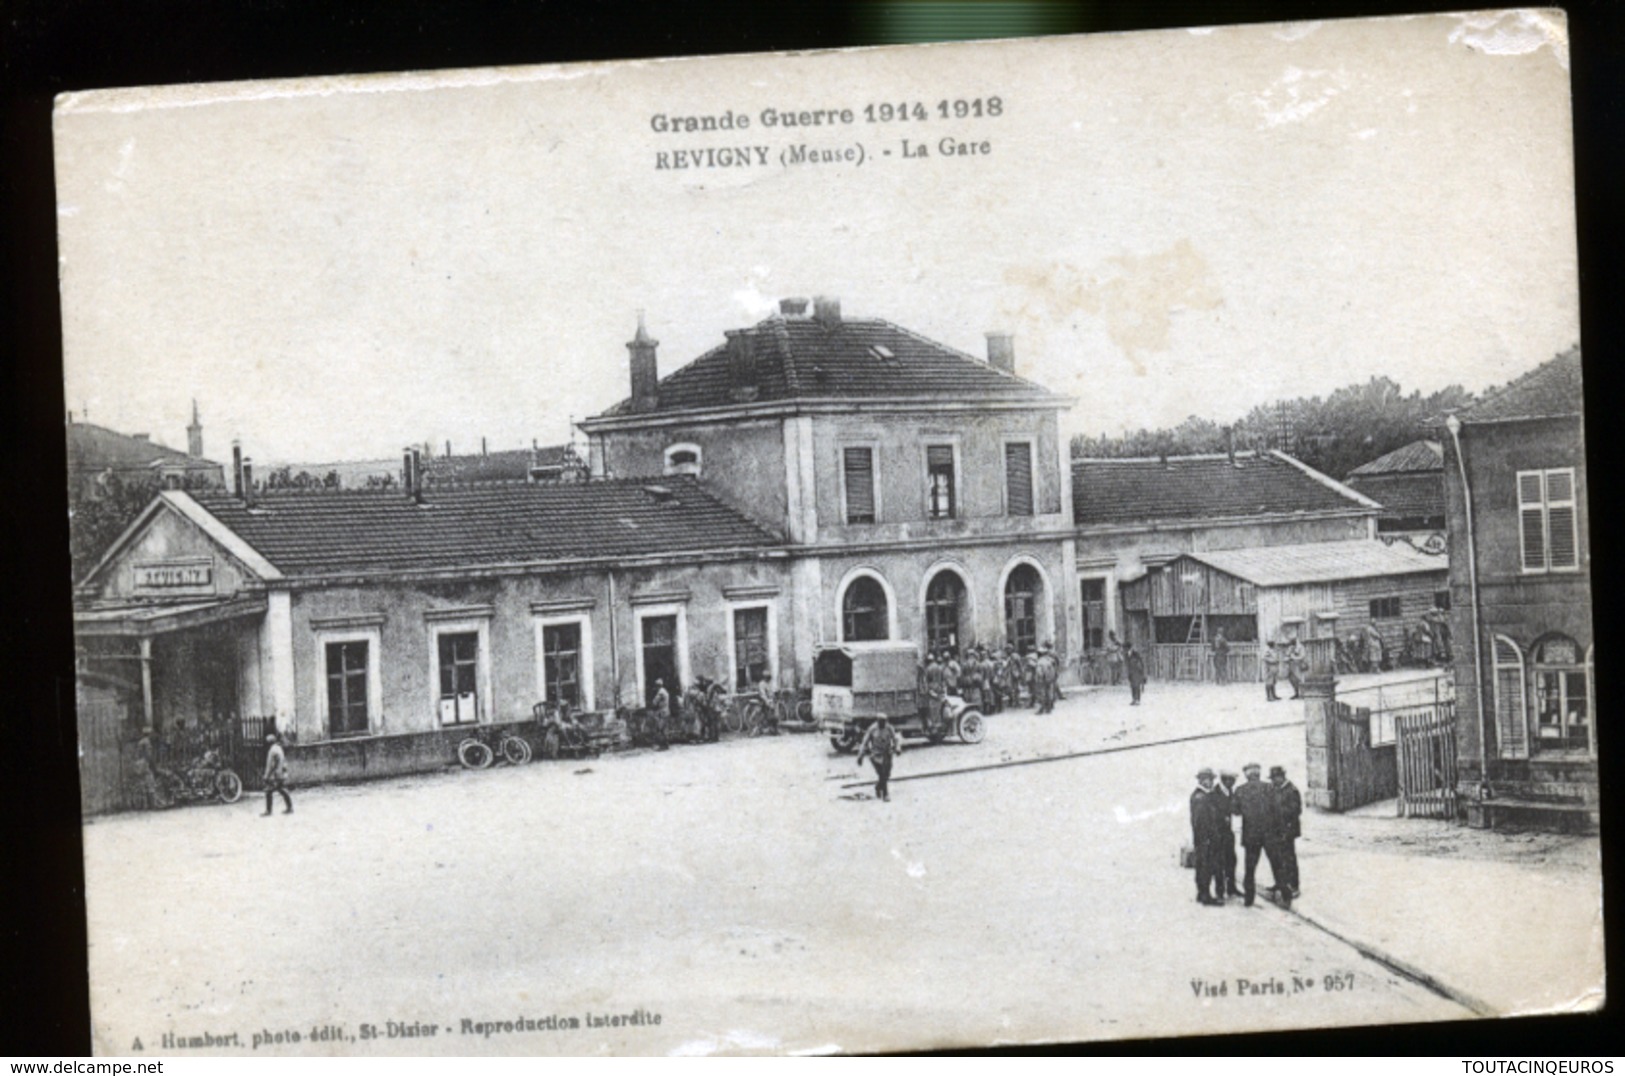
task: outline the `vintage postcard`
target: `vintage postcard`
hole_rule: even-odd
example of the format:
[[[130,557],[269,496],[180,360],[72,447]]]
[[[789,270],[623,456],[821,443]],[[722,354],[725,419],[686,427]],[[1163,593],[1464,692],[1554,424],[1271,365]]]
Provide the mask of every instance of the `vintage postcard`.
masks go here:
[[[1418,1022],[1596,1010],[1604,999],[1596,730],[1567,32],[1561,12],[1527,10],[913,47],[97,91],[59,97],[55,120],[92,1025],[96,1050],[116,1054],[650,1054],[864,1052]]]

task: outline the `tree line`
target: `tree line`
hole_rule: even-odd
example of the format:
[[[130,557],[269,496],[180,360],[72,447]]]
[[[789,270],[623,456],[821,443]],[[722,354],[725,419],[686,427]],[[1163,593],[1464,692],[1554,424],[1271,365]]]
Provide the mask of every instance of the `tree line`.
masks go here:
[[[1074,436],[1070,444],[1073,458],[1148,457],[1227,452],[1232,445],[1238,450],[1280,449],[1319,471],[1340,479],[1359,466],[1418,439],[1439,439],[1438,423],[1444,412],[1469,406],[1476,397],[1458,384],[1425,395],[1414,389],[1407,395],[1399,383],[1385,376],[1374,376],[1364,383],[1345,386],[1325,396],[1302,397],[1260,404],[1231,425],[1194,415],[1171,427],[1153,430],[1143,429],[1117,436]]]

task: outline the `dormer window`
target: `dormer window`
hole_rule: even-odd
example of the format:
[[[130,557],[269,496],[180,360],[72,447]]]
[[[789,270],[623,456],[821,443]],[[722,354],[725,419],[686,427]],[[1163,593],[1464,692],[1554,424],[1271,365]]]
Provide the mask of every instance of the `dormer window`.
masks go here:
[[[700,476],[701,472],[702,453],[698,445],[686,443],[669,446],[664,452],[664,474],[669,475],[685,475]]]

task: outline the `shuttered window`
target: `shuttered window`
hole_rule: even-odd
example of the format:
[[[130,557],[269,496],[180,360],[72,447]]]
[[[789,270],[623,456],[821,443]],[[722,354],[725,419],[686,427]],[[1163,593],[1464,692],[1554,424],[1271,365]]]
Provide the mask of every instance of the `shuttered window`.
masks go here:
[[[1013,442],[1005,445],[1006,486],[1007,492],[1007,513],[1013,516],[1030,516],[1034,514],[1034,504],[1031,443]]]
[[[1497,635],[1492,638],[1493,658],[1493,696],[1496,728],[1500,758],[1523,759],[1529,756],[1523,655],[1516,643],[1506,637]]]
[[[928,517],[934,519],[950,519],[956,516],[956,483],[954,449],[952,445],[930,445],[926,447],[928,480]]]
[[[1526,574],[1578,568],[1576,496],[1573,468],[1551,470],[1518,472],[1518,489],[1522,566]]]
[[[872,523],[876,521],[873,449],[866,447],[849,447],[844,450],[843,465],[847,523]]]

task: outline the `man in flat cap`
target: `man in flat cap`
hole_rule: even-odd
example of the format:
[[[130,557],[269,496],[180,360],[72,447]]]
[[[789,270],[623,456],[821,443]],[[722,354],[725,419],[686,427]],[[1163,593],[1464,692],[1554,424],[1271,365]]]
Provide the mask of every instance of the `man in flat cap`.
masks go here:
[[[1221,841],[1229,826],[1227,809],[1220,794],[1215,791],[1215,774],[1211,768],[1203,767],[1196,774],[1198,786],[1190,796],[1190,806],[1197,899],[1200,904],[1207,906],[1222,906],[1222,883],[1219,877],[1222,854]]]
[[[1275,876],[1278,894],[1285,904],[1299,896],[1299,880],[1295,841],[1301,834],[1302,797],[1300,792],[1287,778],[1283,766],[1273,765],[1269,774],[1271,788],[1275,797],[1278,823],[1276,842],[1278,851],[1270,857],[1273,872],[1278,862],[1281,870]]]
[[[1254,904],[1256,892],[1256,870],[1261,853],[1268,858],[1274,882],[1279,891],[1284,885],[1284,869],[1279,859],[1281,848],[1279,841],[1280,824],[1278,795],[1275,789],[1261,780],[1261,766],[1254,761],[1243,766],[1245,781],[1236,788],[1234,795],[1235,808],[1242,820],[1241,840],[1244,854],[1243,896],[1246,907]],[[1290,888],[1282,891],[1283,903],[1290,905]]]

